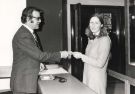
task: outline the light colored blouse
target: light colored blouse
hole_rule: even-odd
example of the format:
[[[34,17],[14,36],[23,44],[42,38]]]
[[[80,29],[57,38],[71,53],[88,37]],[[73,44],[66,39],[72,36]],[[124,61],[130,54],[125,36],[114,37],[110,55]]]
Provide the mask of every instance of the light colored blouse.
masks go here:
[[[96,94],[106,94],[106,82],[107,84],[106,78],[107,80],[106,74],[107,76],[106,71],[107,67],[110,54],[111,42],[110,38],[108,37],[110,36],[104,36],[102,37],[93,39],[95,40],[90,40],[89,39],[88,44],[86,48],[85,55],[82,56],[82,60],[84,63],[84,68],[83,79],[83,83],[85,83],[88,87],[92,89],[96,92],[98,93]]]

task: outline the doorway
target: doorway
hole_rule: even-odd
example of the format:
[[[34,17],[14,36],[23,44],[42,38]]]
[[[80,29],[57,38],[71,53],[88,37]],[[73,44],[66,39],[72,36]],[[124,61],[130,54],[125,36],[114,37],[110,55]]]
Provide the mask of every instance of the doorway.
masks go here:
[[[112,43],[111,52],[112,55],[108,65],[108,68],[121,73],[125,74],[125,41],[124,24],[124,7],[118,6],[100,6],[86,5],[82,5],[79,3],[80,4],[75,4],[71,5],[71,30],[72,28],[71,35],[71,50],[74,51],[78,51],[83,53],[83,54],[85,53],[85,49],[87,45],[87,38],[85,34],[85,30],[89,23],[89,17],[93,14],[97,12],[99,13],[103,13],[104,17],[105,24],[109,33],[109,35],[111,39]],[[72,75],[73,75],[77,78],[82,81],[83,69],[83,63],[81,60],[77,60],[74,58],[73,57],[71,61],[72,67]]]

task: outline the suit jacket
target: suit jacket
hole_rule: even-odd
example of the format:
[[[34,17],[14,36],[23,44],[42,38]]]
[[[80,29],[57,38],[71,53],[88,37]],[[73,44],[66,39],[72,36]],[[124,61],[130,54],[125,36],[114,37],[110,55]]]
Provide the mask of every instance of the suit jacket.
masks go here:
[[[60,60],[60,53],[58,52],[51,53],[43,52],[38,48],[35,40],[33,36],[29,30],[26,27],[22,26],[18,29],[18,30],[14,36],[14,37],[12,41],[13,53],[13,62],[11,75],[10,86],[12,91],[18,92],[35,93],[37,92],[37,85],[38,75],[40,68],[40,63],[49,60],[53,60],[59,62]]]

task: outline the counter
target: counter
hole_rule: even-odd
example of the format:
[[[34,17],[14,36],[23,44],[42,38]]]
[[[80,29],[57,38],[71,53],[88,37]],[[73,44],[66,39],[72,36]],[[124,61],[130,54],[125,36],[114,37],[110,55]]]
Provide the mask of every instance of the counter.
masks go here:
[[[96,94],[96,93],[81,82],[70,74],[71,73],[67,73],[65,74],[54,74],[57,76],[62,77],[67,79],[67,81],[63,83],[59,82],[59,81],[58,79],[54,80],[40,80],[38,81],[39,87],[41,91],[42,94]]]

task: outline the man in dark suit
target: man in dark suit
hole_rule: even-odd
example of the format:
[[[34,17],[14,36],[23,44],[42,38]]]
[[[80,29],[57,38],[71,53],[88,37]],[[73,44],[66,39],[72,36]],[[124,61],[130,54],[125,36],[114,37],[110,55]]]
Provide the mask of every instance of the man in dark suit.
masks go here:
[[[68,57],[68,53],[67,51],[53,52],[55,53],[42,52],[39,47],[37,42],[36,37],[34,34],[34,30],[39,29],[39,26],[41,22],[41,10],[38,9],[33,7],[28,7],[24,9],[22,13],[21,21],[23,24],[18,30],[14,36],[12,41],[13,53],[13,63],[11,76],[10,85],[11,89],[13,92],[13,94],[24,94],[33,93],[37,93],[37,88],[38,82],[37,84],[38,78],[38,74],[40,70],[40,63],[48,60],[55,61],[59,62],[61,58],[66,58]]]

